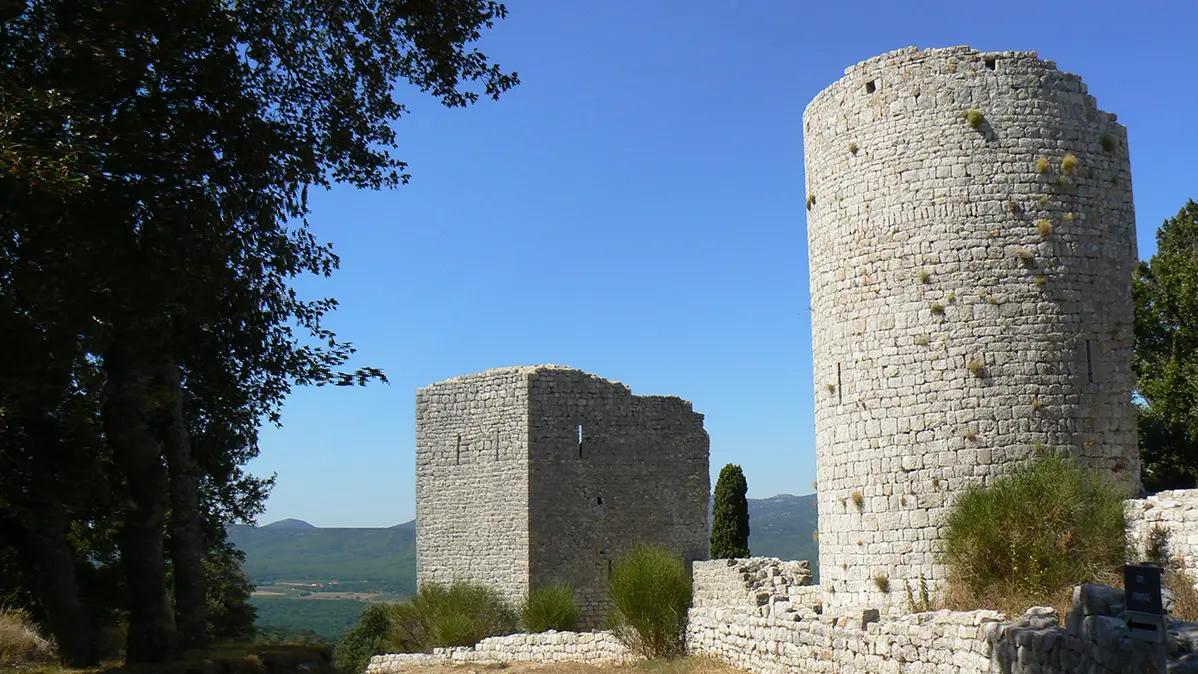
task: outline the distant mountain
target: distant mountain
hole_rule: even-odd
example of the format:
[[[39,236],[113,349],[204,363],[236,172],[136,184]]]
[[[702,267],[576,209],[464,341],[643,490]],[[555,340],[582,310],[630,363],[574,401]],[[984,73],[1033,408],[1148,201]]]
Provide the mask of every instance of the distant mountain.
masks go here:
[[[331,581],[368,583],[376,591],[382,587],[391,593],[407,595],[415,592],[415,520],[384,528],[323,528],[295,519],[286,519],[260,527],[233,525],[228,529],[230,542],[247,554],[245,570],[255,582],[294,581],[326,582]],[[763,499],[748,499],[750,516],[750,549],[753,555],[809,560],[817,573],[817,543],[812,539],[817,523],[816,497],[783,494]]]
[[[290,529],[294,530],[301,529],[315,529],[315,526],[302,520],[288,518],[265,525],[261,528]]]

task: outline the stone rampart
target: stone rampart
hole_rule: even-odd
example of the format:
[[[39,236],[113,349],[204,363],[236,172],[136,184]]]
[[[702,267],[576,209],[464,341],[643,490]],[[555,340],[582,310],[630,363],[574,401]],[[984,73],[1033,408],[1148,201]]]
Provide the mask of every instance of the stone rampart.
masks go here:
[[[1171,561],[1178,563],[1192,573],[1198,569],[1198,489],[1162,491],[1143,499],[1128,500],[1128,516],[1132,541],[1139,553],[1144,554],[1153,528],[1159,526],[1168,533],[1168,546],[1167,553]]]
[[[366,674],[388,674],[416,666],[435,664],[530,662],[574,662],[594,664],[631,662],[641,658],[630,653],[610,632],[550,632],[534,634],[518,634],[484,639],[473,647],[439,648],[428,654],[391,654],[374,656],[367,667]]]

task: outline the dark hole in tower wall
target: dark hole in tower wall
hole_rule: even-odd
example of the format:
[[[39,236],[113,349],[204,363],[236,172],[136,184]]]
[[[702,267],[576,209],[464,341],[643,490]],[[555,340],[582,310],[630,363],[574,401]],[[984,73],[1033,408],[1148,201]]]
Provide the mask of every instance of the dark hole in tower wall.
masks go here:
[[[583,426],[580,423],[577,427],[578,456],[580,459],[584,458]]]
[[[991,70],[996,70],[996,64],[997,60],[996,57],[985,57],[984,61],[986,69]]]
[[[865,90],[867,94],[872,94],[876,92],[876,84],[875,80],[871,80],[865,83]]]

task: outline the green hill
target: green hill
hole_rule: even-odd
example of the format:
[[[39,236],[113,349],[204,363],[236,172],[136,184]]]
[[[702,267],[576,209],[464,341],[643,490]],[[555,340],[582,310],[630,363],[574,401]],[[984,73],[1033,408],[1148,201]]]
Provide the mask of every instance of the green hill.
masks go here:
[[[275,524],[259,527],[236,525],[229,528],[229,540],[246,554],[245,570],[254,582],[301,581],[319,582],[340,581],[342,591],[368,591],[364,587],[369,586],[371,590],[406,596],[415,592],[415,521],[388,528],[318,528],[296,520],[290,520],[285,527]]]

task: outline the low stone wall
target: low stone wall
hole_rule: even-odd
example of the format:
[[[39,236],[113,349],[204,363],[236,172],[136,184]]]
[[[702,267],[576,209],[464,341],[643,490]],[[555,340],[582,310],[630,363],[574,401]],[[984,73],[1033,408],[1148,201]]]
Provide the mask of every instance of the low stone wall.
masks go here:
[[[1128,517],[1131,536],[1138,552],[1144,554],[1149,534],[1155,524],[1169,531],[1169,556],[1187,569],[1198,570],[1198,489],[1163,491],[1143,499],[1128,500]]]
[[[713,656],[743,670],[761,674],[822,673],[833,674],[931,672],[942,674],[1000,673],[1005,674],[1123,674],[1141,671],[1151,652],[1143,645],[1132,641],[1124,622],[1123,590],[1097,585],[1077,587],[1066,627],[1052,608],[1032,608],[1016,621],[994,611],[933,611],[895,617],[881,615],[877,608],[825,615],[814,588],[790,585],[784,580],[764,582],[762,578],[777,578],[775,560],[719,560],[695,564],[695,605],[688,614],[687,645],[689,653]],[[1168,648],[1173,657],[1170,672],[1198,672],[1198,624],[1171,621]]]
[[[401,671],[412,666],[434,664],[478,663],[495,663],[525,661],[540,662],[620,663],[638,660],[639,656],[632,654],[609,632],[603,631],[578,633],[549,631],[535,634],[518,634],[484,639],[473,647],[438,648],[431,654],[392,654],[373,656],[366,670],[366,674],[387,674]]]

